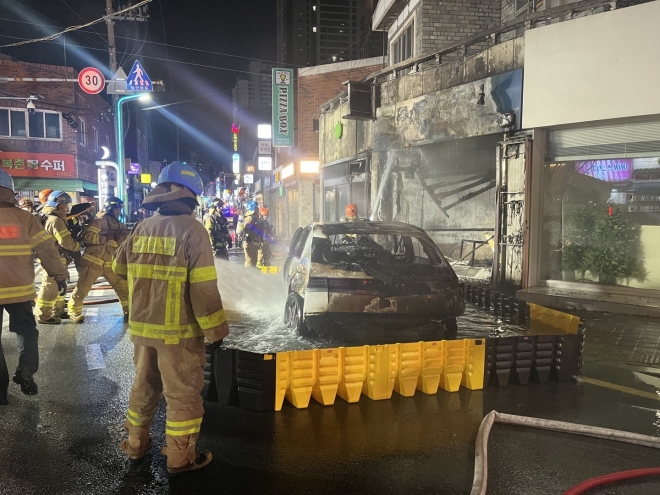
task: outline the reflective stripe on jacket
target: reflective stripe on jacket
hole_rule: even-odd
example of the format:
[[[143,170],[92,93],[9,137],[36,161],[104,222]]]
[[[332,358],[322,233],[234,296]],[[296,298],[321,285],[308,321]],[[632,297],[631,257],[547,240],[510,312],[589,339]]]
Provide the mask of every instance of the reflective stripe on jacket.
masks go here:
[[[45,207],[43,211],[46,217],[44,228],[48,233],[54,237],[61,249],[73,252],[78,252],[81,248],[80,243],[74,239],[71,235],[65,220],[66,216],[65,214],[51,207]]]
[[[127,235],[127,231],[124,225],[112,216],[102,212],[85,228],[83,235],[83,240],[85,244],[85,251],[82,258],[83,265],[91,266],[95,265],[102,266],[107,262],[111,261],[114,254]]]
[[[129,331],[132,336],[162,340],[167,344],[178,344],[180,340],[205,336],[212,342],[224,338],[228,333],[226,319],[217,285],[217,277],[212,249],[207,232],[200,222],[188,215],[165,216],[157,214],[140,223],[116,252],[113,267],[115,274],[129,281]]]
[[[30,301],[36,297],[34,281],[34,265],[32,252],[36,252],[41,261],[42,266],[49,275],[58,280],[65,280],[69,273],[63,266],[54,240],[44,229],[38,219],[28,212],[22,210],[8,203],[2,202],[0,206],[0,275],[0,305],[10,304]]]

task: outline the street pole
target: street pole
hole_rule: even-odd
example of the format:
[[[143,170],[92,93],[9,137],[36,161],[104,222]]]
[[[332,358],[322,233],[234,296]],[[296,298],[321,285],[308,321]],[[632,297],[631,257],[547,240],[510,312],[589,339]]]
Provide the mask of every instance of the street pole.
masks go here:
[[[110,61],[110,68],[112,72],[112,76],[113,78],[118,69],[116,54],[115,36],[114,27],[114,22],[111,16],[113,15],[113,0],[106,0],[106,16],[110,16],[106,20],[108,35],[108,46]],[[116,99],[116,96],[113,96],[113,99]]]
[[[123,104],[128,101],[137,99],[145,95],[143,92],[124,96],[117,99],[115,105],[115,122],[116,144],[116,160],[119,172],[118,183],[118,190],[120,193],[119,198],[127,205],[126,178],[124,152],[123,125]]]

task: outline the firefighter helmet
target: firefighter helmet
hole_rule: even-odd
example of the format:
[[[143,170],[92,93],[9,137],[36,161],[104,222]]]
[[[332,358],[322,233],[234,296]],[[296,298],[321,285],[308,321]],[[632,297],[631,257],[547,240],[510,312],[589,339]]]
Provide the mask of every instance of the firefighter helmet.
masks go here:
[[[9,189],[13,192],[14,190],[14,183],[12,178],[8,173],[3,170],[0,170],[0,187],[3,187]]]
[[[355,204],[350,204],[346,207],[345,211],[347,219],[351,219],[357,217],[358,212],[357,207]]]
[[[259,214],[263,217],[268,217],[269,215],[269,211],[267,208],[263,207],[259,209]]]
[[[252,214],[256,211],[258,207],[258,203],[253,200],[251,200],[246,203],[246,214]]]
[[[122,209],[124,205],[120,198],[113,196],[109,196],[104,203],[103,210],[108,214],[112,215],[113,209],[117,208]]]
[[[58,190],[51,192],[48,198],[46,205],[53,208],[57,208],[61,204],[71,204],[72,200],[71,196],[65,192]]]
[[[53,191],[53,189],[43,189],[39,194],[39,199],[41,204],[46,204],[50,195]]]
[[[203,182],[199,174],[189,165],[176,161],[174,161],[164,168],[158,178],[158,185],[166,183],[174,183],[186,187],[198,196],[202,194],[203,190]]]

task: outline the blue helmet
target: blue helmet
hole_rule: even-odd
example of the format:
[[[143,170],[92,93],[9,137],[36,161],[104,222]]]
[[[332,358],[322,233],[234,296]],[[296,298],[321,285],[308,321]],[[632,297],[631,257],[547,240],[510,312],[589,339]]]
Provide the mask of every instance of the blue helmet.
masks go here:
[[[14,192],[14,183],[12,178],[8,173],[3,170],[0,170],[0,187],[3,187],[9,189],[13,192]]]
[[[203,191],[203,182],[199,174],[190,166],[177,161],[174,161],[164,168],[160,174],[158,180],[158,185],[165,183],[174,183],[188,188],[197,196],[201,195]]]
[[[258,207],[258,203],[256,201],[252,200],[248,201],[246,204],[245,210],[246,208],[246,213],[250,213],[255,211]]]
[[[46,206],[57,208],[58,205],[64,203],[68,203],[66,204],[72,203],[72,198],[66,193],[60,190],[55,190],[50,194],[46,203]]]

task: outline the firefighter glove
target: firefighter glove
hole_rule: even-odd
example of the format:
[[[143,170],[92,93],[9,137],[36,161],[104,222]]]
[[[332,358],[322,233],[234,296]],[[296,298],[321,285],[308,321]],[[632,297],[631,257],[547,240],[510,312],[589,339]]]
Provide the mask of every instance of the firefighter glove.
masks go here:
[[[63,281],[58,281],[57,284],[59,290],[59,294],[64,297],[67,293],[68,287],[66,280],[61,280]]]

